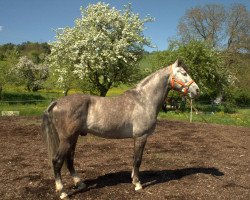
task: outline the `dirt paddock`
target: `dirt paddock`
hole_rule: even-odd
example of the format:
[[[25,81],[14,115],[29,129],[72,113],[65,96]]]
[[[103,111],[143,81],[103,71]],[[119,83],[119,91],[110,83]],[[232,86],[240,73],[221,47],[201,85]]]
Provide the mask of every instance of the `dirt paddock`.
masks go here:
[[[145,149],[141,169],[141,179],[144,189],[140,192],[135,192],[131,183],[130,175],[132,166],[133,141],[129,139],[123,140],[108,140],[92,136],[80,137],[76,151],[75,166],[87,185],[87,190],[72,194],[71,199],[141,199],[145,200],[152,199],[230,199],[250,199],[250,174],[249,167],[250,129],[239,127],[170,121],[158,121],[156,131],[149,139]],[[2,200],[25,199],[40,200],[57,199],[54,189],[54,182],[48,162],[46,150],[41,138],[40,127],[41,118],[31,117],[0,117],[0,174],[0,196]],[[67,173],[63,173],[63,179],[67,190],[72,191],[73,182]]]

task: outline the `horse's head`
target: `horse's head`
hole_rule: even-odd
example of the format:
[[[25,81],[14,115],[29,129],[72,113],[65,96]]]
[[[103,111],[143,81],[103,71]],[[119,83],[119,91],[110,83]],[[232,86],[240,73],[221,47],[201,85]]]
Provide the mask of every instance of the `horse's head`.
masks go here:
[[[198,86],[192,79],[188,74],[185,69],[186,67],[182,61],[178,60],[175,63],[170,66],[171,73],[170,78],[170,82],[172,89],[182,92],[184,95],[188,94],[190,98],[194,98],[198,96],[199,96],[199,91],[200,91]]]

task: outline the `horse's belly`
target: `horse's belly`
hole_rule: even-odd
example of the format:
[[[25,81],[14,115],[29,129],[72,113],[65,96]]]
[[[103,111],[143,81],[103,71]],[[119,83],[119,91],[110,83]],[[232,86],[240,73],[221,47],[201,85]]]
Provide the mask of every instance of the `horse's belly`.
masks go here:
[[[119,130],[120,129],[116,130],[101,130],[95,129],[92,129],[88,130],[88,133],[92,134],[99,137],[108,138],[118,139],[131,138],[133,137],[133,133],[132,131],[124,130],[125,129]]]
[[[89,126],[88,129],[88,133],[90,133],[97,136],[105,138],[123,139],[124,138],[132,138],[133,136],[133,129],[132,125],[128,124],[114,125],[106,123],[106,124],[99,125],[101,124],[94,124]]]

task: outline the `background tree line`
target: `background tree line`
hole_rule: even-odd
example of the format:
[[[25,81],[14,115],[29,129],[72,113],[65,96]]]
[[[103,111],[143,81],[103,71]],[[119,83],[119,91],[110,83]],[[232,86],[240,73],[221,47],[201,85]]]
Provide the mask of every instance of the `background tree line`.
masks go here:
[[[249,76],[250,68],[250,14],[245,5],[236,3],[228,7],[226,7],[220,4],[209,4],[202,6],[198,6],[187,10],[184,16],[180,20],[178,27],[178,41],[184,44],[188,44],[194,40],[207,42],[219,53],[225,69],[223,73],[228,74],[228,79],[231,84],[226,87],[221,88],[226,97],[232,99],[237,98],[246,102],[250,92],[248,86],[250,82],[250,74]]]
[[[206,99],[213,99],[222,94],[226,100],[234,100],[246,104],[250,103],[250,92],[248,88],[250,77],[250,62],[249,41],[250,19],[249,12],[244,5],[235,4],[228,8],[218,4],[211,4],[203,6],[199,6],[189,9],[180,20],[178,27],[178,37],[170,40],[168,48],[164,51],[157,51],[150,53],[144,51],[144,45],[151,45],[150,40],[143,35],[144,24],[152,21],[152,18],[141,19],[138,15],[133,13],[130,5],[126,6],[122,12],[103,3],[97,3],[81,9],[82,18],[77,19],[74,27],[57,30],[57,39],[52,44],[27,42],[19,45],[9,44],[0,45],[0,94],[6,84],[15,84],[19,86],[24,86],[27,90],[36,91],[45,88],[51,89],[58,88],[64,90],[65,94],[72,88],[99,95],[105,96],[108,90],[120,84],[133,84],[143,77],[156,70],[173,62],[178,58],[182,58],[190,68],[189,72],[193,78],[200,86],[203,92],[202,97]]]

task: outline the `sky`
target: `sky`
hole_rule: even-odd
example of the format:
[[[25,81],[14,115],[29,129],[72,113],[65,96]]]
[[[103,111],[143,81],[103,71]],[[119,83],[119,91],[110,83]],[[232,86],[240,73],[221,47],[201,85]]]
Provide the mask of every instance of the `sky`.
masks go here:
[[[81,17],[80,10],[81,6],[86,7],[90,4],[97,3],[99,0],[19,0],[0,0],[0,44],[10,43],[19,44],[29,41],[34,42],[53,42],[55,39],[55,30],[59,28],[70,27],[74,27],[74,19]],[[102,0],[102,2],[109,3],[111,7],[115,7],[119,10],[123,9],[123,5],[132,4],[132,11],[139,14],[141,18],[147,17],[148,13],[151,17],[156,18],[154,22],[145,23],[146,30],[144,31],[144,35],[152,39],[152,44],[156,46],[156,48],[146,48],[147,51],[162,50],[167,49],[169,39],[176,37],[177,33],[177,27],[181,17],[184,16],[186,10],[196,6],[200,6],[212,3],[222,4],[228,7],[234,3],[240,3],[246,5],[248,10],[250,10],[250,0]]]

